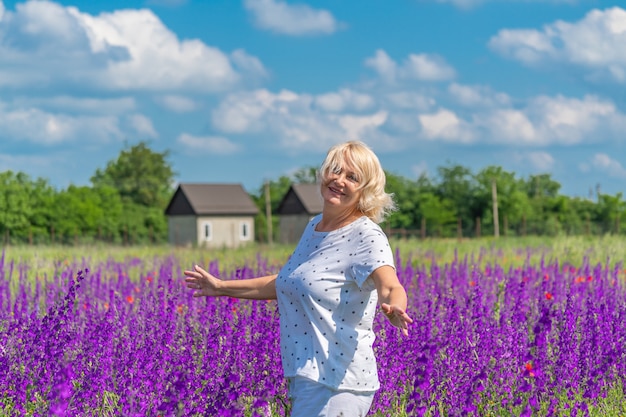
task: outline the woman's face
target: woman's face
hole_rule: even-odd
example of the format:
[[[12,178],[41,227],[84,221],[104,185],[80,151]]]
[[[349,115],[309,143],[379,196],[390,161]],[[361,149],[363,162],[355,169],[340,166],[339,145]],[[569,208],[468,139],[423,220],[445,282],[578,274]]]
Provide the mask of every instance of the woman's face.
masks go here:
[[[361,191],[359,187],[361,179],[356,172],[353,166],[345,162],[340,166],[335,169],[328,172],[322,184],[322,194],[325,204],[329,204],[338,208],[342,208],[346,210],[355,210],[361,197]]]

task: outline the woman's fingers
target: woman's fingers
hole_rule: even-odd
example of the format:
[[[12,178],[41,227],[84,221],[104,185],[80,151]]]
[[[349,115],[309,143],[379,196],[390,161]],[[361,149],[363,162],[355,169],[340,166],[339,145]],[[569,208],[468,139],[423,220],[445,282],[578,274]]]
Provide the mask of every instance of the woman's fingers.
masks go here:
[[[405,336],[408,336],[408,325],[414,322],[411,318],[405,311],[398,307],[384,303],[382,303],[381,308],[383,312],[394,326],[400,328]]]

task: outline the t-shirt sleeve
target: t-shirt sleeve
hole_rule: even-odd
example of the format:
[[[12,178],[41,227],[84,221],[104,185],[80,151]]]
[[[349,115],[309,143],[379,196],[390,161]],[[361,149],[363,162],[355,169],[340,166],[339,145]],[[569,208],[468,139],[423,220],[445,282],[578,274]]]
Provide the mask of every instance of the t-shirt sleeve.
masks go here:
[[[382,230],[374,230],[363,231],[358,240],[358,248],[351,266],[352,273],[357,284],[361,289],[372,272],[382,266],[387,265],[391,266],[395,269],[394,257],[387,237]]]

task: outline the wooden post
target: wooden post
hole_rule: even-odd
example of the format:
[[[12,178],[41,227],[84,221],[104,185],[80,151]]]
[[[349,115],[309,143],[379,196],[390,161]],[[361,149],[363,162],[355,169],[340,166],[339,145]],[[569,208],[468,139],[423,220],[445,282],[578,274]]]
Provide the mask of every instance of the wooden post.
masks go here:
[[[426,221],[424,217],[422,217],[421,222],[421,226],[420,233],[421,239],[425,239],[426,237]]]
[[[492,203],[493,217],[494,233],[494,237],[498,238],[500,234],[499,231],[499,222],[498,211],[497,192],[497,188],[495,179],[492,179]]]
[[[270,190],[270,186],[269,181],[265,181],[265,203],[267,228],[267,232],[268,244],[271,245],[273,244],[273,231],[272,216],[271,207]]]
[[[479,238],[481,237],[481,219],[482,218],[478,217],[476,219],[476,237]]]

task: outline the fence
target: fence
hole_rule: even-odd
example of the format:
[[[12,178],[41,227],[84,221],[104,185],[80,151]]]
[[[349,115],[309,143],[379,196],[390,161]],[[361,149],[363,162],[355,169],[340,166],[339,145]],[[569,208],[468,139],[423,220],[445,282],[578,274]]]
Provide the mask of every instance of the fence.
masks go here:
[[[36,230],[30,229],[26,232],[14,233],[7,229],[1,234],[3,246],[12,245],[71,245],[75,246],[86,245],[99,244],[122,245],[127,246],[140,244],[143,245],[152,245],[167,243],[167,236],[158,236],[150,226],[144,233],[131,231],[128,227],[124,227],[121,231],[105,233],[100,229],[94,233],[80,233],[78,230],[71,233],[59,233],[53,226],[46,230]]]
[[[46,230],[38,229],[30,229],[26,232],[14,233],[8,229],[0,230],[0,238],[3,245],[72,245],[76,246],[98,244],[123,245],[154,245],[167,243],[167,233],[155,233],[151,227],[141,231],[135,231],[125,226],[122,230],[106,233],[101,230],[89,233],[80,233],[79,231],[60,233],[53,226]],[[597,236],[609,234],[618,235],[625,234],[618,217],[609,222],[601,222],[593,221],[588,217],[577,221],[561,222],[554,218],[549,218],[544,221],[527,221],[523,216],[520,221],[512,223],[504,216],[498,229],[499,236],[532,236],[582,235]],[[477,218],[470,224],[464,223],[459,217],[455,223],[439,224],[428,224],[425,219],[421,220],[420,228],[416,229],[406,228],[391,228],[386,222],[382,226],[388,236],[403,239],[415,238],[419,239],[434,238],[476,238],[496,235],[492,222]],[[264,230],[258,230],[255,234],[257,241],[265,242],[267,235]]]
[[[513,224],[504,216],[499,225],[497,234],[492,222],[485,223],[481,218],[476,218],[472,224],[463,224],[462,219],[458,218],[456,223],[436,224],[428,224],[425,219],[421,219],[421,225],[420,229],[392,228],[387,224],[383,224],[383,228],[388,236],[402,239],[415,238],[423,239],[430,238],[477,238],[489,236],[546,236],[569,235],[580,235],[599,236],[609,234],[618,235],[626,233],[622,228],[619,216],[611,222],[594,222],[588,217],[583,220],[579,218],[579,222],[571,221],[566,223],[560,222],[555,218],[549,218],[544,221],[527,221],[525,217]]]

